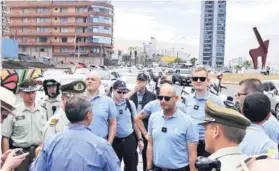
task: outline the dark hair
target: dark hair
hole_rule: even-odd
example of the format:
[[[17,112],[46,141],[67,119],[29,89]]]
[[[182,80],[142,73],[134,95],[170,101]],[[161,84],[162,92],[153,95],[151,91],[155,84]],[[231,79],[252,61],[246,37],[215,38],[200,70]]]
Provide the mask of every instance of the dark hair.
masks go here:
[[[233,142],[237,144],[240,144],[245,136],[246,132],[247,131],[239,128],[238,128],[225,125],[223,125],[219,124],[223,131],[224,137],[231,142]]]
[[[86,119],[86,114],[91,111],[92,111],[92,106],[89,100],[86,96],[82,95],[76,95],[72,97],[66,102],[65,111],[67,117],[71,123],[74,123],[82,121]]]
[[[258,92],[263,93],[263,86],[260,80],[255,78],[251,78],[243,80],[239,83],[239,85],[243,85],[244,86],[244,90],[246,94],[247,93],[250,94],[248,93]]]
[[[253,93],[247,96],[246,97],[243,104],[243,112],[244,116],[248,118],[251,122],[255,122],[255,123],[264,121],[270,112],[271,104],[270,100],[269,99],[265,94],[256,92],[257,93]]]

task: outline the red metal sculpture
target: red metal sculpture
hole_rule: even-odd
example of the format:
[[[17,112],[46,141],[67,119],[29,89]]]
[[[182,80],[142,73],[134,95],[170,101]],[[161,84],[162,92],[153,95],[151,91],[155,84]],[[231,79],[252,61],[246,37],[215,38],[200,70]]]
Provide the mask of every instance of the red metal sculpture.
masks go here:
[[[258,48],[252,49],[249,51],[249,53],[252,59],[254,67],[254,69],[257,69],[258,68],[258,64],[257,60],[260,55],[262,58],[262,69],[264,69],[266,64],[267,54],[268,54],[269,40],[263,41],[260,34],[259,33],[256,27],[254,27],[253,30],[256,36],[258,42],[260,46]]]

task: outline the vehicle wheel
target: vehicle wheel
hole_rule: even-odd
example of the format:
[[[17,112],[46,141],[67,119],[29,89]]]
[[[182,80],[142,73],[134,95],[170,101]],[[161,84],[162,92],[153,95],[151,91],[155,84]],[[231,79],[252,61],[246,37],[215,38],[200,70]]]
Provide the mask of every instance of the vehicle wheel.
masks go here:
[[[279,104],[277,104],[275,108],[275,115],[277,118],[278,120],[279,116]]]

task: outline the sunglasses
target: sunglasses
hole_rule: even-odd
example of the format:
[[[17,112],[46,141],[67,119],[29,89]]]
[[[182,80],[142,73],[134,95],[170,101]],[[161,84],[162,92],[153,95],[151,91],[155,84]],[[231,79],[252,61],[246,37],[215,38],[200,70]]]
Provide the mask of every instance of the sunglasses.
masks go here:
[[[248,165],[252,163],[253,161],[260,160],[268,159],[270,157],[267,155],[261,155],[259,156],[252,156],[247,158],[240,162],[242,163],[236,168],[242,168],[243,171],[250,171]]]
[[[171,98],[175,96],[158,96],[158,98],[161,102],[164,98],[165,101],[170,101]]]
[[[118,94],[126,94],[128,92],[117,91]]]
[[[201,80],[199,81],[203,82],[208,78],[204,77],[192,77],[192,80],[196,82],[196,81]]]

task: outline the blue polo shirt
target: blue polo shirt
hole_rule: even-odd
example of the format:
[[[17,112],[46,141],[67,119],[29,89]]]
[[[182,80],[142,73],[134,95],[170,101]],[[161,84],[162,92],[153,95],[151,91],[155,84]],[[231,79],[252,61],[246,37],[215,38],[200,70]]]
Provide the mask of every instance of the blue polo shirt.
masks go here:
[[[148,116],[152,115],[151,114],[162,110],[160,103],[161,102],[157,99],[152,101],[151,101],[147,104],[145,106],[142,111],[142,112]],[[183,112],[186,113],[187,109],[186,111],[186,107],[185,104],[184,104],[179,101],[176,104],[178,108],[179,109]]]
[[[263,124],[263,128],[267,134],[270,138],[271,139],[277,144],[279,144],[279,123],[276,117],[271,114],[270,118]]]
[[[276,144],[270,139],[261,126],[260,126],[253,123],[246,129],[246,134],[243,140],[239,145],[241,150],[243,154],[248,155],[252,155],[269,154],[269,153],[271,150],[274,154],[274,158],[278,159],[278,149],[277,144]]]
[[[158,167],[172,169],[176,169],[188,166],[189,165],[189,161],[187,143],[198,143],[199,139],[198,130],[198,126],[196,122],[190,117],[181,111],[182,110],[177,109],[173,116],[166,118],[164,116],[163,111],[156,112],[151,115],[149,120],[148,129],[148,133],[153,139],[153,163]],[[166,132],[162,132],[162,127],[166,128]]]
[[[128,136],[134,131],[133,126],[133,122],[131,116],[131,114],[133,118],[136,114],[137,113],[135,105],[133,102],[134,101],[129,100],[132,111],[132,115],[127,106],[126,100],[124,100],[121,104],[117,104],[115,103],[117,111],[117,117],[116,115],[117,122],[116,137],[120,138],[124,138]]]
[[[186,107],[187,109],[186,114],[190,115],[191,117],[199,122],[199,121],[203,121],[205,118],[205,104],[207,100],[211,100],[215,103],[220,106],[224,106],[224,104],[221,99],[217,96],[209,92],[208,92],[206,96],[204,97],[196,97],[194,93],[186,97]],[[200,125],[199,126],[199,138],[200,140],[204,140],[205,128],[204,126]]]
[[[109,119],[111,119],[116,118],[117,112],[115,104],[113,100],[109,97],[104,95],[98,94],[97,96],[92,99],[91,98],[91,102],[93,107],[93,118],[91,123],[89,126],[93,133],[94,134],[105,139],[109,138],[108,137],[109,127]]]

